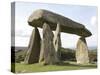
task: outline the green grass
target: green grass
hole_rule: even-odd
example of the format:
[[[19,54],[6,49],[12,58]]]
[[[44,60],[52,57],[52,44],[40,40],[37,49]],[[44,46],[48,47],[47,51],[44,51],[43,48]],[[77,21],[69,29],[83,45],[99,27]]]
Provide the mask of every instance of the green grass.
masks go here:
[[[29,64],[19,63],[15,63],[15,72],[18,73],[23,73],[36,72],[41,72],[54,71],[59,71],[64,70],[62,71],[67,70],[74,70],[87,69],[92,69],[97,68],[97,65],[95,64],[89,64],[85,65],[87,64],[81,65],[79,65],[74,62],[64,62],[58,65],[45,65],[45,66],[41,64],[38,63],[34,64]]]

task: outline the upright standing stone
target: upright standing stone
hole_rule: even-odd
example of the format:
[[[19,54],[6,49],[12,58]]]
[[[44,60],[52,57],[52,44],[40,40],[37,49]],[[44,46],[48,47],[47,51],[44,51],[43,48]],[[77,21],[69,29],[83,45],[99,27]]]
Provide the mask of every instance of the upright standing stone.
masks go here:
[[[40,57],[40,62],[43,58],[44,64],[43,62],[44,65],[49,64],[54,64],[58,62],[55,50],[53,43],[53,36],[54,38],[53,33],[50,28],[48,24],[44,23],[43,28],[43,38],[41,50]]]
[[[32,32],[32,33],[29,44],[28,49],[24,62],[28,64],[30,64],[37,63],[39,60],[40,48],[40,44],[41,40],[39,32],[36,26],[35,28]]]
[[[57,55],[57,56],[60,60],[61,56],[61,44],[60,31],[61,31],[60,28],[60,24],[57,24],[56,31],[55,32],[53,41],[54,45]]]
[[[76,54],[76,59],[78,64],[85,64],[89,63],[88,50],[87,44],[85,38],[86,37],[83,37],[79,38],[77,45]]]

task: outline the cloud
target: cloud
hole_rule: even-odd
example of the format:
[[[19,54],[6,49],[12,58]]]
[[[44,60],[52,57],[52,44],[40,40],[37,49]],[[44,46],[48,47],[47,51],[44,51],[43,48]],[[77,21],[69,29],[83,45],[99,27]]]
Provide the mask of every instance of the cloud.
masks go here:
[[[30,37],[32,31],[30,30],[29,30],[21,29],[23,30],[19,29],[15,31],[15,36],[22,37]]]
[[[97,25],[97,17],[96,16],[92,16],[91,19],[91,23],[90,21],[91,25]]]

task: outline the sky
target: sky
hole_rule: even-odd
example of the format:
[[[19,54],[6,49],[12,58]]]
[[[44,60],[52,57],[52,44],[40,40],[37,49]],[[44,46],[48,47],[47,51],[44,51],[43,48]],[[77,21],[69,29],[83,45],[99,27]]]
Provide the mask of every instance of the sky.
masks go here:
[[[30,26],[29,26],[27,22],[29,17],[32,13],[33,12],[38,9],[45,9],[59,14],[69,18],[75,21],[84,25],[87,29],[91,31],[92,35],[92,36],[86,38],[87,44],[89,47],[93,46],[97,46],[97,37],[98,31],[97,33],[98,28],[97,21],[97,7],[95,6],[88,6],[76,5],[60,4],[49,4],[41,3],[25,2],[16,2],[15,4],[15,46],[26,46],[24,47],[28,46],[30,38],[32,31],[35,28]],[[67,48],[72,48],[74,47],[75,49],[78,40],[79,38],[80,37],[74,34],[65,33],[61,32],[61,39],[62,47]],[[42,39],[42,29],[40,28],[38,28],[40,33]],[[12,36],[13,37],[14,39],[14,36]]]

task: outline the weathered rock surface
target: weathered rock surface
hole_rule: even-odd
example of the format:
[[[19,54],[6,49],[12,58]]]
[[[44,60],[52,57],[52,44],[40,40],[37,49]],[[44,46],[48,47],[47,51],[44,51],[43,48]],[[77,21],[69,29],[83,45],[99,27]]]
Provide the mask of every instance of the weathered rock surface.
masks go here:
[[[90,31],[89,30],[88,31],[86,27],[85,29],[85,26],[70,19],[65,17],[49,11],[48,10],[40,9],[38,10],[36,10],[36,11],[32,13],[32,16],[31,14],[28,20],[29,25],[33,26],[34,27],[41,27],[41,29],[45,21],[46,22],[51,26],[49,27],[53,30],[57,29],[56,28],[57,23],[60,23],[61,27],[61,32],[64,32],[74,34],[81,36],[87,37],[92,35]]]
[[[89,63],[89,62],[88,49],[86,41],[84,37],[80,37],[82,38],[79,38],[77,45],[76,54],[76,59],[78,64],[85,64]]]
[[[58,62],[58,61],[55,50],[53,43],[53,36],[54,38],[53,33],[50,28],[48,24],[44,23],[43,28],[43,38],[41,50],[40,57],[40,61],[39,59],[40,63],[43,59],[44,63],[42,63],[46,65],[47,64],[54,64]]]
[[[24,61],[26,64],[30,64],[37,63],[39,61],[40,49],[40,44],[41,40],[39,32],[37,28],[35,26],[35,29],[33,29],[32,33],[29,44],[27,52],[26,57]]]
[[[54,36],[54,37],[53,41],[55,50],[56,50],[57,56],[60,60],[61,57],[61,50],[60,52],[61,48],[61,42],[60,33],[61,29],[60,28],[60,24],[58,22],[57,26]]]
[[[42,39],[41,44],[40,55],[39,59],[39,63],[43,62],[44,60],[44,46],[43,41]]]

